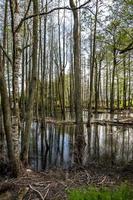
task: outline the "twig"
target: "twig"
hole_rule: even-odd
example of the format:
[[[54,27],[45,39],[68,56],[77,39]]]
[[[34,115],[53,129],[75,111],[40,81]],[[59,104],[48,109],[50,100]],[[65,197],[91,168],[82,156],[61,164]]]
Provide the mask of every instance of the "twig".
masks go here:
[[[0,48],[3,52],[6,57],[12,66],[12,60],[11,59],[1,44],[0,43]]]
[[[44,198],[40,192],[36,189],[34,188],[30,185],[29,184],[29,188],[38,194],[42,200],[44,200]]]
[[[105,176],[104,176],[102,181],[98,183],[98,185],[103,184],[105,181],[107,177]]]
[[[48,187],[49,189],[50,184],[49,184],[44,188],[45,191]]]
[[[48,194],[48,193],[50,189],[49,187],[44,196],[44,200]]]

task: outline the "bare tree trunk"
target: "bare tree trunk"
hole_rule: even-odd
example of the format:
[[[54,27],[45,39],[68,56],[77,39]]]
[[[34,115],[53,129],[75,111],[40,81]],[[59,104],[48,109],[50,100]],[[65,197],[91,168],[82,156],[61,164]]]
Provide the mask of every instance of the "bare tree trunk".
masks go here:
[[[82,121],[82,114],[81,97],[81,74],[80,57],[80,37],[79,24],[78,11],[74,9],[76,6],[73,0],[70,0],[70,5],[73,10],[74,23],[73,32],[74,44],[73,48],[74,56],[74,72],[75,78],[74,76],[75,80],[75,110],[76,120],[76,124],[81,123]]]
[[[98,9],[98,4],[99,0],[97,0],[96,3],[96,12],[95,17],[94,28],[93,43],[92,58],[90,69],[90,95],[88,107],[88,125],[90,125],[91,114],[92,110],[92,103],[93,87],[93,81],[94,71],[95,59],[96,45],[96,41],[97,25]]]
[[[26,122],[23,139],[23,144],[22,148],[21,157],[23,163],[26,167],[28,164],[28,158],[29,142],[30,132],[32,120],[33,113],[34,97],[36,87],[37,71],[37,58],[38,40],[38,17],[34,17],[33,20],[33,40],[32,57],[32,75],[31,80],[29,84],[29,95],[27,103],[26,112]],[[33,13],[38,13],[38,0],[33,0]]]
[[[6,138],[8,154],[9,161],[11,165],[11,169],[13,174],[15,177],[19,175],[20,171],[20,164],[18,159],[16,159],[15,154],[14,146],[12,138],[12,129],[11,118],[10,105],[9,101],[7,88],[6,81],[4,77],[4,72],[1,59],[1,54],[0,57],[0,85],[1,101],[3,116],[4,123],[4,127]]]
[[[64,10],[64,15],[63,32],[63,56],[62,58],[61,49],[61,29],[60,18],[60,14],[58,10],[58,36],[59,40],[58,44],[59,50],[58,52],[59,56],[58,73],[58,88],[59,98],[61,110],[61,113],[64,120],[65,120],[65,87],[64,89],[65,85],[65,81],[64,83],[65,75],[65,12]],[[60,6],[60,1],[58,1],[58,6]]]
[[[47,16],[45,16],[44,19],[44,43],[43,48],[44,46],[43,50],[43,54],[42,65],[42,70],[41,85],[41,95],[42,93],[41,97],[42,109],[41,108],[42,112],[42,127],[45,127],[45,118],[46,114],[45,111],[46,113],[45,105],[46,107],[45,97],[45,93],[46,87],[45,82],[46,84],[45,80],[46,76],[45,78],[46,70],[46,36],[47,30],[46,32],[47,26]],[[46,0],[45,10],[47,13],[47,0]]]
[[[13,42],[13,79],[12,78],[13,86],[13,108],[12,125],[12,134],[14,146],[15,157],[17,160],[19,166],[20,161],[19,156],[19,122],[20,124],[19,117],[19,72],[21,61],[21,35],[18,30],[16,33],[16,27],[18,26],[20,17],[18,2],[17,0],[15,2],[11,0],[10,1],[11,21],[12,32]]]
[[[95,113],[97,113],[98,103],[98,62],[96,59],[95,64],[95,84],[94,82],[95,86]]]
[[[8,6],[8,2],[7,0],[5,1],[4,16],[4,21],[3,36],[3,48],[6,49],[7,37],[7,30],[6,32],[7,24],[7,16]],[[0,152],[1,158],[2,156],[1,154],[3,154],[4,148],[4,138],[3,123],[3,116],[1,106],[0,109]],[[3,58],[2,62],[3,70],[4,72],[5,66],[5,56],[3,52]]]
[[[111,87],[110,102],[110,111],[113,112],[114,112],[114,82],[116,67],[116,54],[115,41],[114,41],[113,56],[113,65],[112,78]]]
[[[120,105],[120,96],[119,87],[120,89],[119,84],[119,73],[118,66],[116,71],[117,83],[117,108],[119,111]]]
[[[52,85],[53,87],[53,43],[54,37],[53,39],[54,35],[54,31],[53,28],[54,30],[53,26],[51,31],[50,38],[50,55],[49,70],[49,113],[50,117],[53,117],[53,100],[54,98],[53,89]]]
[[[71,59],[70,74],[70,108],[71,118],[73,118],[74,114],[74,70],[73,61],[72,46],[72,39],[70,39],[70,55]]]
[[[108,70],[108,65],[107,54],[106,57],[106,64],[107,62],[106,71],[106,104],[107,110],[109,106],[109,102],[108,99],[109,101],[108,93],[108,89],[109,79],[108,81],[109,77],[109,73],[108,75],[109,68]]]
[[[123,80],[124,78],[123,83],[123,108],[126,109],[126,57],[124,54],[123,61]]]
[[[129,51],[128,60],[128,79],[129,83],[128,92],[128,108],[132,107],[131,106],[131,68],[130,57],[130,53]]]

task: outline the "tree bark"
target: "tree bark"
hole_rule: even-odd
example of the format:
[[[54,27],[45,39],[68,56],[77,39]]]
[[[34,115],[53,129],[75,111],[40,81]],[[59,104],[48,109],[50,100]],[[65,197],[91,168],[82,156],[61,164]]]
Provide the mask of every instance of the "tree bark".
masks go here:
[[[19,122],[20,124],[19,115],[19,73],[21,61],[21,35],[18,29],[17,33],[16,30],[15,32],[17,25],[18,27],[20,17],[18,1],[16,0],[17,1],[10,0],[11,21],[12,32],[13,46],[13,50],[12,48],[13,54],[12,53],[13,67],[13,76],[12,80],[13,88],[13,103],[12,108],[13,106],[12,124],[12,138],[13,140],[15,157],[17,161],[18,165],[20,165],[19,152]],[[17,167],[20,168],[20,166]]]
[[[92,103],[93,87],[93,81],[94,71],[95,61],[96,45],[96,40],[97,28],[97,24],[98,10],[98,6],[99,0],[97,0],[96,3],[96,12],[95,16],[94,29],[93,41],[92,54],[92,59],[90,69],[90,92],[89,96],[90,95],[89,99],[88,110],[88,127],[90,124],[90,122],[92,110]]]
[[[76,120],[76,124],[81,123],[82,121],[82,114],[81,97],[81,74],[80,57],[80,39],[79,22],[78,11],[73,8],[76,8],[76,6],[73,0],[70,0],[70,6],[73,10],[72,9],[73,13],[74,20],[73,35],[74,43],[73,47],[74,57],[74,67],[75,89],[75,110]]]
[[[110,102],[110,112],[114,112],[114,82],[115,78],[116,64],[116,53],[115,42],[115,38],[114,40],[113,55],[113,65],[112,78],[111,87]]]
[[[38,40],[38,17],[34,17],[33,20],[33,40],[32,57],[32,76],[31,80],[29,84],[29,95],[27,103],[26,112],[26,117],[25,121],[26,123],[24,132],[22,148],[21,157],[23,163],[26,167],[28,164],[28,158],[29,144],[30,132],[32,120],[33,113],[34,99],[35,92],[36,88],[37,70],[37,58]],[[38,13],[38,0],[33,0],[33,12],[34,14]]]
[[[8,156],[11,167],[11,168],[13,175],[13,176],[17,177],[19,175],[20,171],[20,165],[19,160],[14,156],[16,156],[15,153],[14,146],[12,138],[12,127],[11,118],[10,105],[9,101],[7,88],[6,81],[4,77],[4,72],[1,60],[1,54],[0,56],[0,85],[1,101],[3,116],[4,126],[6,138],[7,146]]]

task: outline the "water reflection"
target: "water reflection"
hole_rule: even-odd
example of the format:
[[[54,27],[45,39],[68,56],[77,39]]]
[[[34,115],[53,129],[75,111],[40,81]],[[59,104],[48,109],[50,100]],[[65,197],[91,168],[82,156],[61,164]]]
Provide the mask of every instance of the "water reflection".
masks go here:
[[[118,126],[113,126],[109,125],[103,126],[95,124],[88,128],[85,125],[81,127],[79,126],[71,126],[48,124],[46,125],[46,129],[41,129],[40,124],[34,123],[32,127],[30,142],[29,157],[29,162],[33,169],[37,170],[41,170],[58,167],[64,168],[66,169],[73,166],[77,164],[87,165],[88,163],[95,162],[100,163],[100,162],[111,165],[118,164],[122,165],[133,159],[133,133],[132,135],[133,129],[131,128],[127,128]]]
[[[85,141],[84,133],[84,129],[83,125],[76,125],[75,130],[74,137],[75,135],[74,146],[74,163],[80,165],[83,163],[84,153],[84,147],[86,146]]]

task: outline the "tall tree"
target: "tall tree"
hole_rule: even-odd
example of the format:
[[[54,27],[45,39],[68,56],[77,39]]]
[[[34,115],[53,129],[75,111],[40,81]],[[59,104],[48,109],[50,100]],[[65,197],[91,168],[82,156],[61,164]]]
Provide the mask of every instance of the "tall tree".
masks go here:
[[[96,57],[95,59],[96,54],[95,56],[96,52],[96,40],[97,28],[98,12],[98,6],[99,0],[96,0],[96,10],[94,24],[93,38],[92,51],[92,57],[90,65],[90,92],[89,97],[88,112],[88,126],[90,123],[90,121],[92,109],[92,102],[93,88],[93,84],[94,80],[93,82],[94,74],[95,61]]]
[[[75,98],[74,96],[75,104],[75,108],[76,122],[77,124],[82,122],[82,114],[81,97],[81,74],[80,57],[80,39],[79,22],[78,11],[74,8],[76,8],[76,6],[73,0],[70,0],[70,5],[73,12],[74,21],[73,34],[74,43],[73,47],[74,57],[74,71],[75,87],[75,94],[74,92]]]
[[[26,112],[26,116],[25,121],[26,121],[24,133],[23,138],[22,150],[21,154],[21,158],[23,162],[23,163],[26,167],[28,164],[28,160],[29,142],[30,132],[32,120],[33,113],[34,97],[36,88],[37,70],[37,62],[38,44],[38,16],[33,18],[33,38],[32,55],[32,75],[31,80],[29,84],[29,94],[27,102]],[[33,12],[34,14],[38,14],[38,0],[33,0]]]
[[[12,138],[12,128],[11,113],[9,100],[8,95],[6,80],[4,76],[4,68],[2,62],[2,57],[0,54],[0,85],[1,101],[3,116],[4,123],[4,127],[6,138],[7,146],[8,156],[12,172],[15,177],[19,175],[20,173],[20,164],[18,158],[14,157],[16,156],[14,148],[14,144]]]

